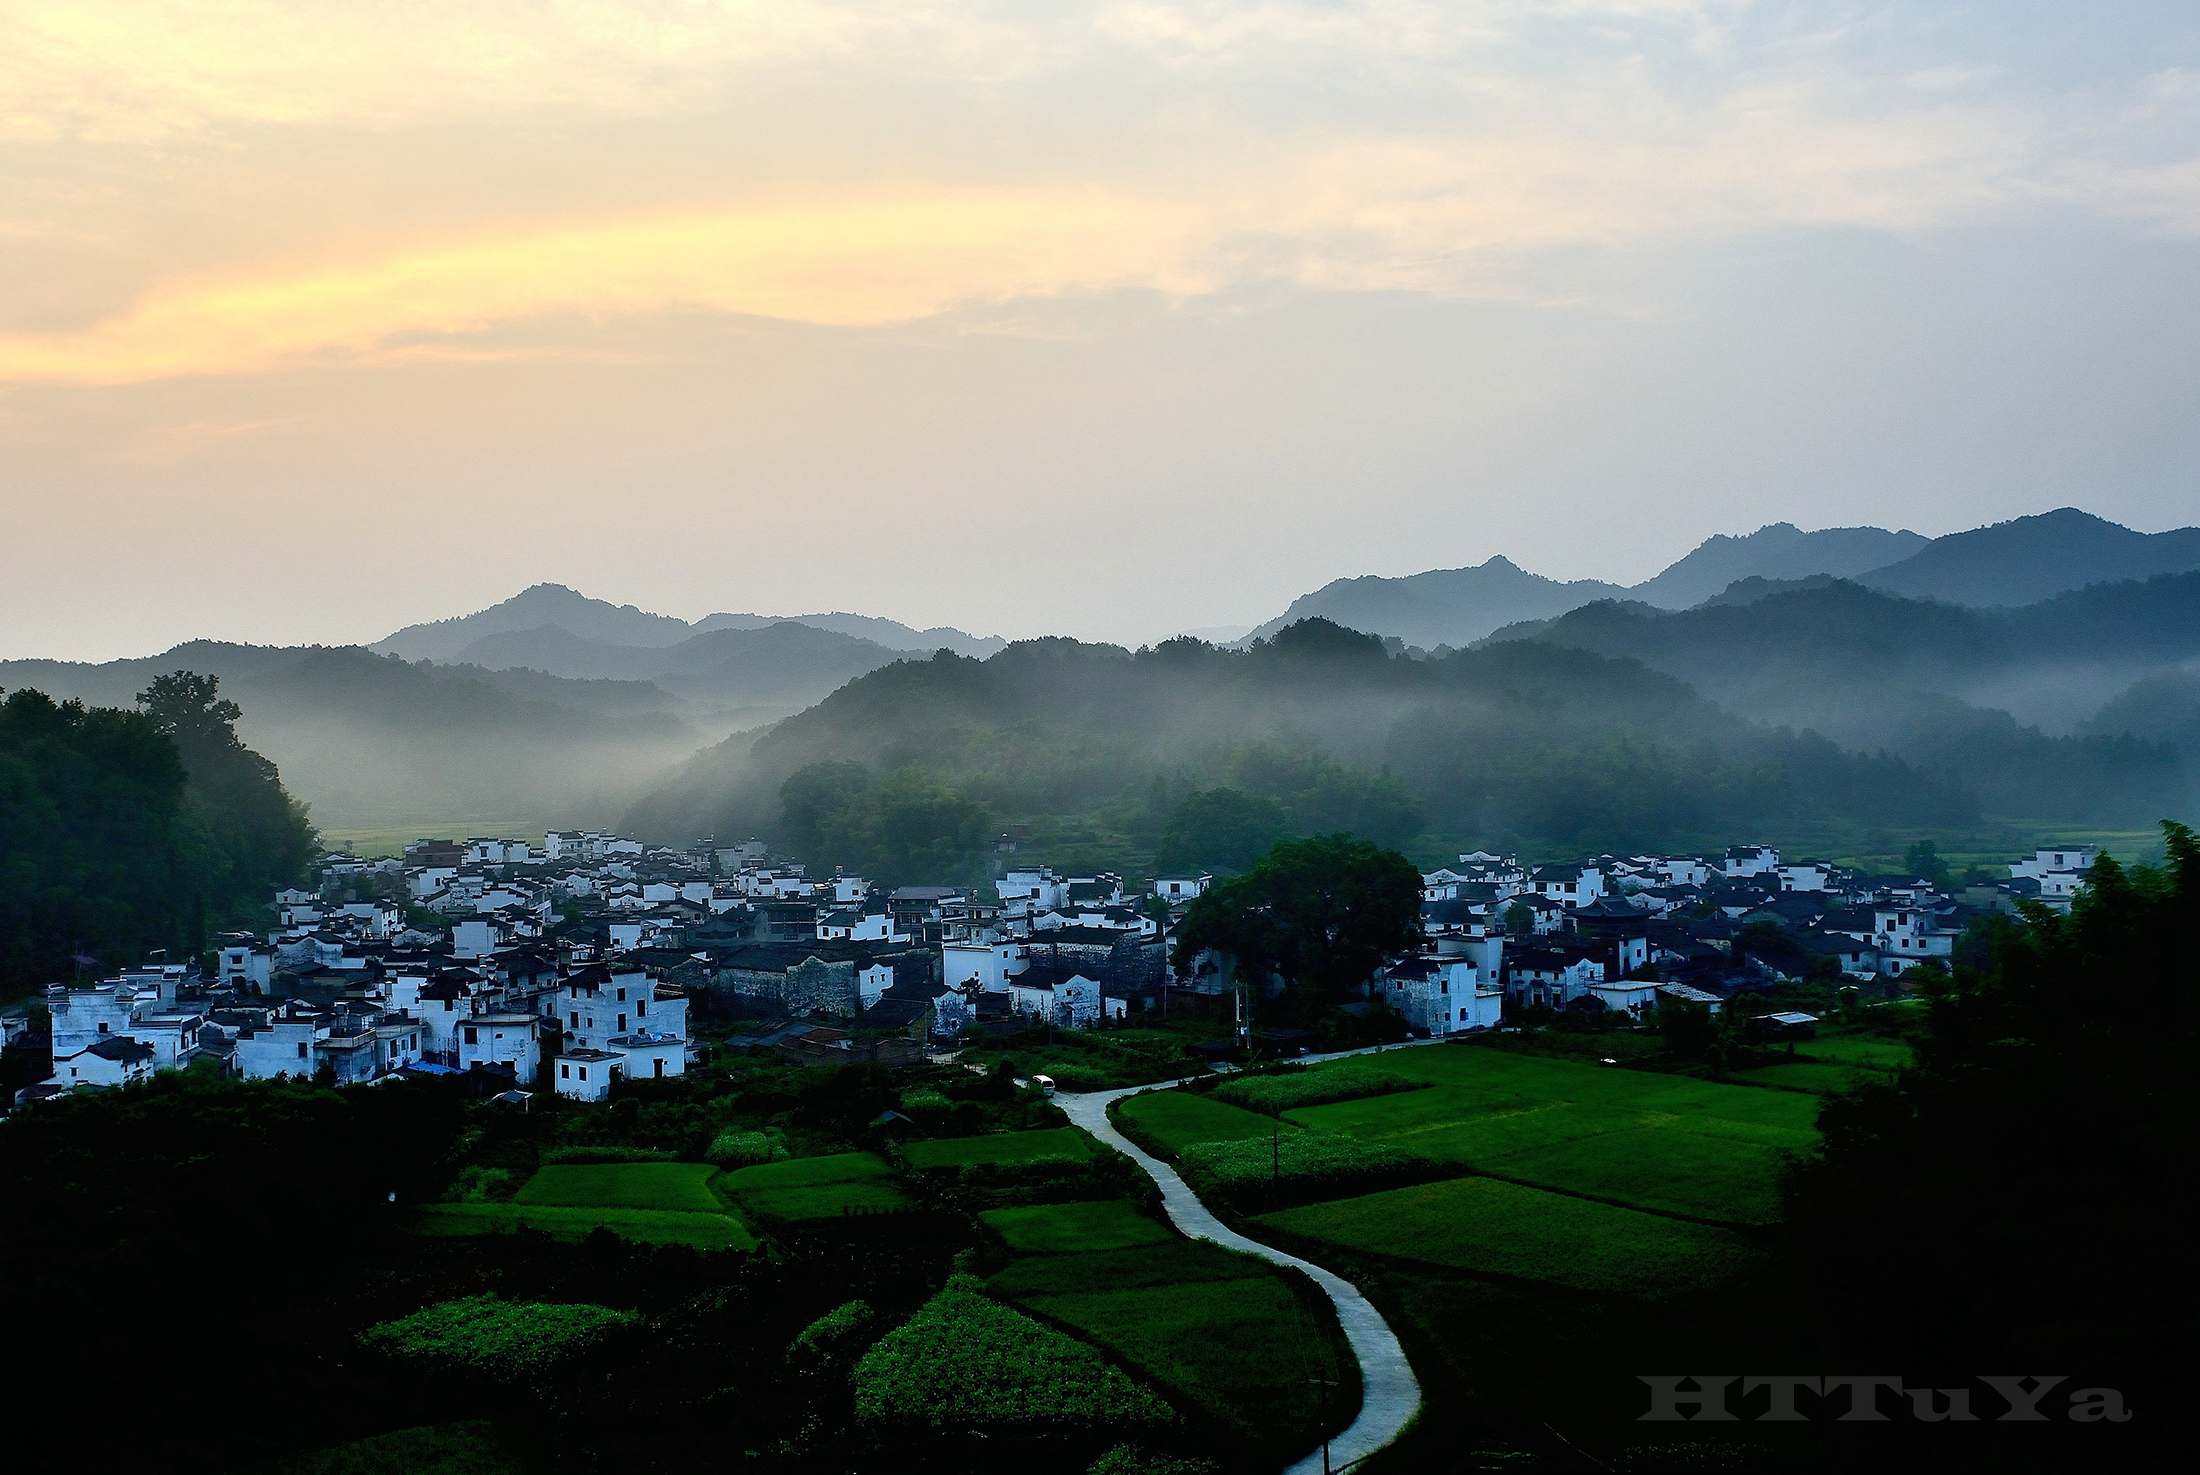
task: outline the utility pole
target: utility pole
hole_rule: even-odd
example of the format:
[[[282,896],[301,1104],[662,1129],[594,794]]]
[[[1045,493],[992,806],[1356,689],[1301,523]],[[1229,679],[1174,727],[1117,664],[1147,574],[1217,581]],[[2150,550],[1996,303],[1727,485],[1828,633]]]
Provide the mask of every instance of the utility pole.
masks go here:
[[[1331,1475],[1330,1456],[1330,1439],[1327,1427],[1326,1396],[1328,1387],[1335,1386],[1335,1380],[1319,1375],[1307,1379],[1318,1387],[1320,1425],[1322,1429],[1322,1450],[1324,1475]]]

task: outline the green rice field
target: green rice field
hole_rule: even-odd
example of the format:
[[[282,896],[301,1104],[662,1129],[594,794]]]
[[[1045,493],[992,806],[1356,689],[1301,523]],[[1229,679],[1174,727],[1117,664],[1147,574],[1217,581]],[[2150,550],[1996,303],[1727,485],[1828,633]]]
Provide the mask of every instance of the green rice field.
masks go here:
[[[1653,1300],[1680,1299],[1711,1290],[1763,1265],[1764,1253],[1745,1238],[1728,1231],[1487,1178],[1462,1178],[1262,1215],[1255,1223],[1347,1249],[1451,1268],[1534,1281],[1602,1294]]]
[[[1172,1154],[1192,1144],[1269,1138],[1278,1125],[1276,1119],[1180,1089],[1144,1093],[1121,1100],[1114,1111],[1142,1136],[1160,1144]],[[1426,1092],[1407,1093],[1418,1097]]]
[[[904,1150],[911,1165],[921,1169],[1024,1162],[1048,1157],[1088,1157],[1095,1147],[1089,1135],[1074,1126],[1041,1130],[994,1134],[964,1138],[910,1142]]]
[[[723,1207],[707,1186],[717,1169],[708,1163],[643,1162],[631,1163],[551,1165],[541,1168],[520,1190],[513,1201],[519,1204],[601,1208],[651,1209],[716,1213]]]
[[[1170,1241],[1176,1237],[1168,1227],[1143,1214],[1125,1200],[1105,1200],[998,1209],[980,1213],[980,1219],[1000,1233],[1013,1254],[1028,1255],[1101,1252]]]
[[[1429,1082],[1431,1089],[1293,1110],[1284,1119],[1300,1126],[1383,1141],[1440,1159],[1470,1164],[1485,1174],[1617,1200],[1631,1206],[1740,1224],[1769,1224],[1779,1215],[1775,1183],[1783,1152],[1806,1151],[1815,1144],[1816,1098],[1800,1092],[1773,1091],[1456,1045],[1389,1053],[1384,1064],[1399,1074]]]
[[[1848,1089],[1862,1079],[1886,1079],[1915,1062],[1911,1047],[1902,1041],[1864,1037],[1834,1036],[1804,1043],[1790,1059],[1734,1073],[1734,1079],[1754,1084],[1824,1094]]]
[[[710,1183],[712,1188],[751,1215],[791,1222],[829,1219],[858,1214],[901,1212],[915,1207],[894,1184],[889,1166],[874,1154],[857,1152],[764,1164],[722,1173]]]
[[[515,1203],[426,1204],[412,1211],[406,1226],[410,1232],[428,1237],[456,1237],[508,1233],[521,1229],[540,1231],[560,1240],[579,1241],[599,1227],[637,1243],[680,1244],[703,1250],[755,1250],[759,1242],[739,1218],[722,1210],[711,1212],[534,1205]]]

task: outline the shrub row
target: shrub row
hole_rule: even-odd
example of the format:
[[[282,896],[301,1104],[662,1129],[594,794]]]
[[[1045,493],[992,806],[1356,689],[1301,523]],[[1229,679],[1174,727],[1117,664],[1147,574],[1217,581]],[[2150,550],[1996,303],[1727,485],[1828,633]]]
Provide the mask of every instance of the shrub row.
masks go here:
[[[537,1382],[561,1362],[597,1346],[620,1329],[638,1322],[637,1314],[596,1305],[503,1302],[489,1295],[434,1304],[409,1316],[370,1327],[358,1339],[367,1350],[414,1364],[426,1372],[470,1375],[501,1384],[516,1385]]]
[[[1355,1196],[1456,1175],[1464,1170],[1388,1144],[1309,1130],[1284,1131],[1270,1141],[1255,1139],[1187,1145],[1180,1153],[1179,1166],[1199,1195],[1242,1214],[1254,1214],[1289,1206]]]
[[[618,1145],[589,1144],[547,1147],[539,1151],[540,1165],[581,1165],[641,1162],[671,1162],[680,1160],[680,1154],[675,1151]]]
[[[729,1128],[715,1134],[705,1154],[706,1160],[724,1168],[737,1168],[790,1159],[791,1155],[780,1136],[772,1132]]]

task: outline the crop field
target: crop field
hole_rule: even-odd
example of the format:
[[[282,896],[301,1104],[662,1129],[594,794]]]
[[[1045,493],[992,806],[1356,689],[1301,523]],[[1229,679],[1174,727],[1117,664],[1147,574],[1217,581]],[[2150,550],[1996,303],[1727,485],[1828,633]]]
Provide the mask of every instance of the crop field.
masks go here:
[[[1176,1401],[1204,1412],[1239,1452],[1280,1463],[1306,1453],[1319,1439],[1320,1404],[1307,1380],[1318,1373],[1342,1380],[1330,1394],[1331,1427],[1342,1427],[1358,1404],[1357,1367],[1350,1357],[1332,1352],[1339,1338],[1329,1315],[1309,1308],[1268,1263],[1200,1242],[1177,1241],[1111,1252],[1042,1255],[1020,1260],[991,1279],[988,1289],[1115,1353],[1166,1389]]]
[[[1804,1043],[1793,1058],[1735,1073],[1734,1080],[1824,1094],[1845,1090],[1865,1079],[1890,1079],[1893,1073],[1914,1064],[1914,1053],[1906,1042],[1862,1036],[1835,1036]]]
[[[710,1186],[751,1214],[786,1221],[829,1219],[851,1214],[900,1212],[914,1207],[893,1182],[888,1165],[874,1154],[859,1152],[770,1163],[723,1173]]]
[[[629,1163],[552,1165],[541,1168],[520,1190],[514,1200],[517,1204],[595,1208],[648,1209],[716,1213],[723,1207],[706,1186],[717,1169],[706,1163],[643,1162]]]
[[[1026,1255],[1099,1252],[1167,1242],[1175,1237],[1168,1227],[1143,1214],[1125,1200],[1102,1200],[990,1210],[978,1216],[1002,1235],[1012,1253]]]
[[[922,1169],[963,1166],[973,1164],[1007,1164],[1052,1157],[1086,1158],[1093,1152],[1093,1140],[1076,1126],[1040,1130],[995,1134],[964,1138],[919,1141],[906,1144],[905,1152],[912,1166]]]
[[[1431,1089],[1293,1110],[1284,1118],[1305,1127],[1387,1142],[1436,1158],[1471,1164],[1489,1174],[1614,1199],[1640,1207],[1742,1224],[1768,1224],[1778,1213],[1774,1181],[1783,1151],[1805,1151],[1815,1144],[1816,1098],[1806,1094],[1708,1082],[1463,1046],[1394,1052],[1384,1063],[1396,1073],[1430,1082]]]
[[[253,1468],[250,1475],[518,1475],[526,1466],[514,1441],[502,1430],[485,1420],[414,1427],[374,1436]]]
[[[1276,1128],[1276,1119],[1179,1089],[1145,1093],[1124,1099],[1116,1107],[1117,1112],[1144,1135],[1161,1143],[1172,1153],[1194,1143],[1220,1142],[1269,1138]]]
[[[1763,1252],[1746,1239],[1728,1231],[1486,1178],[1463,1178],[1292,1209],[1260,1217],[1259,1224],[1348,1249],[1451,1268],[1536,1281],[1602,1294],[1650,1300],[1682,1299],[1714,1289],[1764,1264]]]
[[[535,1230],[565,1241],[579,1241],[599,1227],[632,1241],[657,1244],[681,1244],[704,1250],[754,1250],[758,1241],[739,1218],[719,1208],[711,1212],[579,1207],[512,1203],[427,1204],[414,1210],[407,1223],[408,1232],[428,1237],[461,1237]]]

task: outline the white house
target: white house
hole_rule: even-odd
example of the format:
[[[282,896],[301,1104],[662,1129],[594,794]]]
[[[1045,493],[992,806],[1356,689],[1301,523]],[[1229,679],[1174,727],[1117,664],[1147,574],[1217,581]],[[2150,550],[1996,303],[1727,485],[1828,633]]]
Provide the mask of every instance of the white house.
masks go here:
[[[1436,1037],[1493,1027],[1501,1021],[1503,996],[1493,979],[1487,980],[1475,964],[1462,958],[1451,959],[1422,957],[1402,960],[1386,969],[1380,985],[1387,1005],[1404,1018],[1409,1027]]]
[[[1019,942],[948,942],[941,945],[942,959],[941,980],[950,986],[959,988],[974,982],[979,991],[1002,992],[1011,979],[1029,967],[1027,946]]]
[[[1875,932],[1873,943],[1879,954],[1881,971],[1889,976],[1899,976],[1913,967],[1932,958],[1945,960],[1950,957],[1957,933],[1943,926],[1941,913],[1929,908],[1902,906],[1882,906],[1874,910]]]
[[[1122,999],[1104,1000],[1100,984],[1078,973],[1048,985],[1011,982],[1008,988],[1012,1007],[1017,1013],[1074,1028],[1088,1028],[1104,1017],[1122,1017],[1127,1007]],[[1111,1016],[1107,1013],[1109,1004],[1116,1006]]]
[[[1657,990],[1661,997],[1673,999],[1677,1002],[1705,1006],[1709,1013],[1716,1014],[1722,1009],[1724,1001],[1718,994],[1679,984],[1661,984]]]
[[[1777,869],[1782,891],[1787,892],[1822,893],[1832,889],[1832,869],[1818,862],[1781,864]]]
[[[2082,873],[2090,868],[2100,856],[2099,846],[2087,844],[2051,846],[2039,849],[2032,858],[2013,863],[2008,867],[2012,878],[2042,879],[2051,873]]]
[[[581,1048],[558,1052],[553,1061],[556,1072],[554,1087],[558,1094],[582,1101],[602,1101],[608,1096],[614,1070],[625,1059],[622,1055],[606,1050]]]
[[[1724,873],[1729,879],[1761,875],[1778,871],[1780,858],[1776,848],[1759,845],[1730,846],[1724,857]]]
[[[55,1054],[52,1082],[65,1088],[101,1088],[127,1085],[150,1078],[155,1068],[155,1053],[152,1047],[122,1036],[112,1036],[100,1040],[65,1058]]]
[[[1154,894],[1161,899],[1172,904],[1193,900],[1210,889],[1213,884],[1213,876],[1206,874],[1194,876],[1158,877],[1154,883]]]
[[[315,1073],[315,1048],[330,1033],[327,1017],[312,1014],[288,1018],[277,1018],[264,1028],[240,1029],[236,1039],[234,1061],[239,1074],[249,1079],[270,1079],[284,1075],[302,1079]]]
[[[894,983],[893,969],[885,964],[873,963],[859,970],[857,977],[860,1005],[861,1009],[868,1009],[875,1004]]]
[[[677,1034],[638,1031],[615,1037],[606,1042],[606,1052],[620,1057],[616,1068],[625,1079],[648,1079],[682,1075],[685,1068],[686,1041]]]
[[[271,987],[276,960],[276,949],[271,945],[244,939],[224,943],[218,950],[218,975],[222,983],[252,994],[266,994]]]
[[[1591,985],[1589,991],[1602,1001],[1606,1008],[1640,1016],[1648,1012],[1654,1012],[1661,988],[1656,981],[1623,979],[1597,982]]]
[[[1605,878],[1602,869],[1594,864],[1538,866],[1530,877],[1534,889],[1541,896],[1569,909],[1586,905],[1605,895]]]
[[[461,959],[471,959],[484,957],[501,949],[505,943],[504,931],[493,918],[479,915],[456,922],[452,934],[454,956]]]
[[[459,1069],[470,1069],[477,1065],[512,1065],[518,1085],[529,1085],[535,1081],[539,1052],[537,1029],[544,1022],[536,1015],[521,1013],[493,1013],[472,1017],[457,1026],[457,1062]]]
[[[1064,906],[1069,898],[1069,881],[1046,868],[1009,871],[995,883],[1002,905],[1013,910],[1021,907],[1044,908]]]

